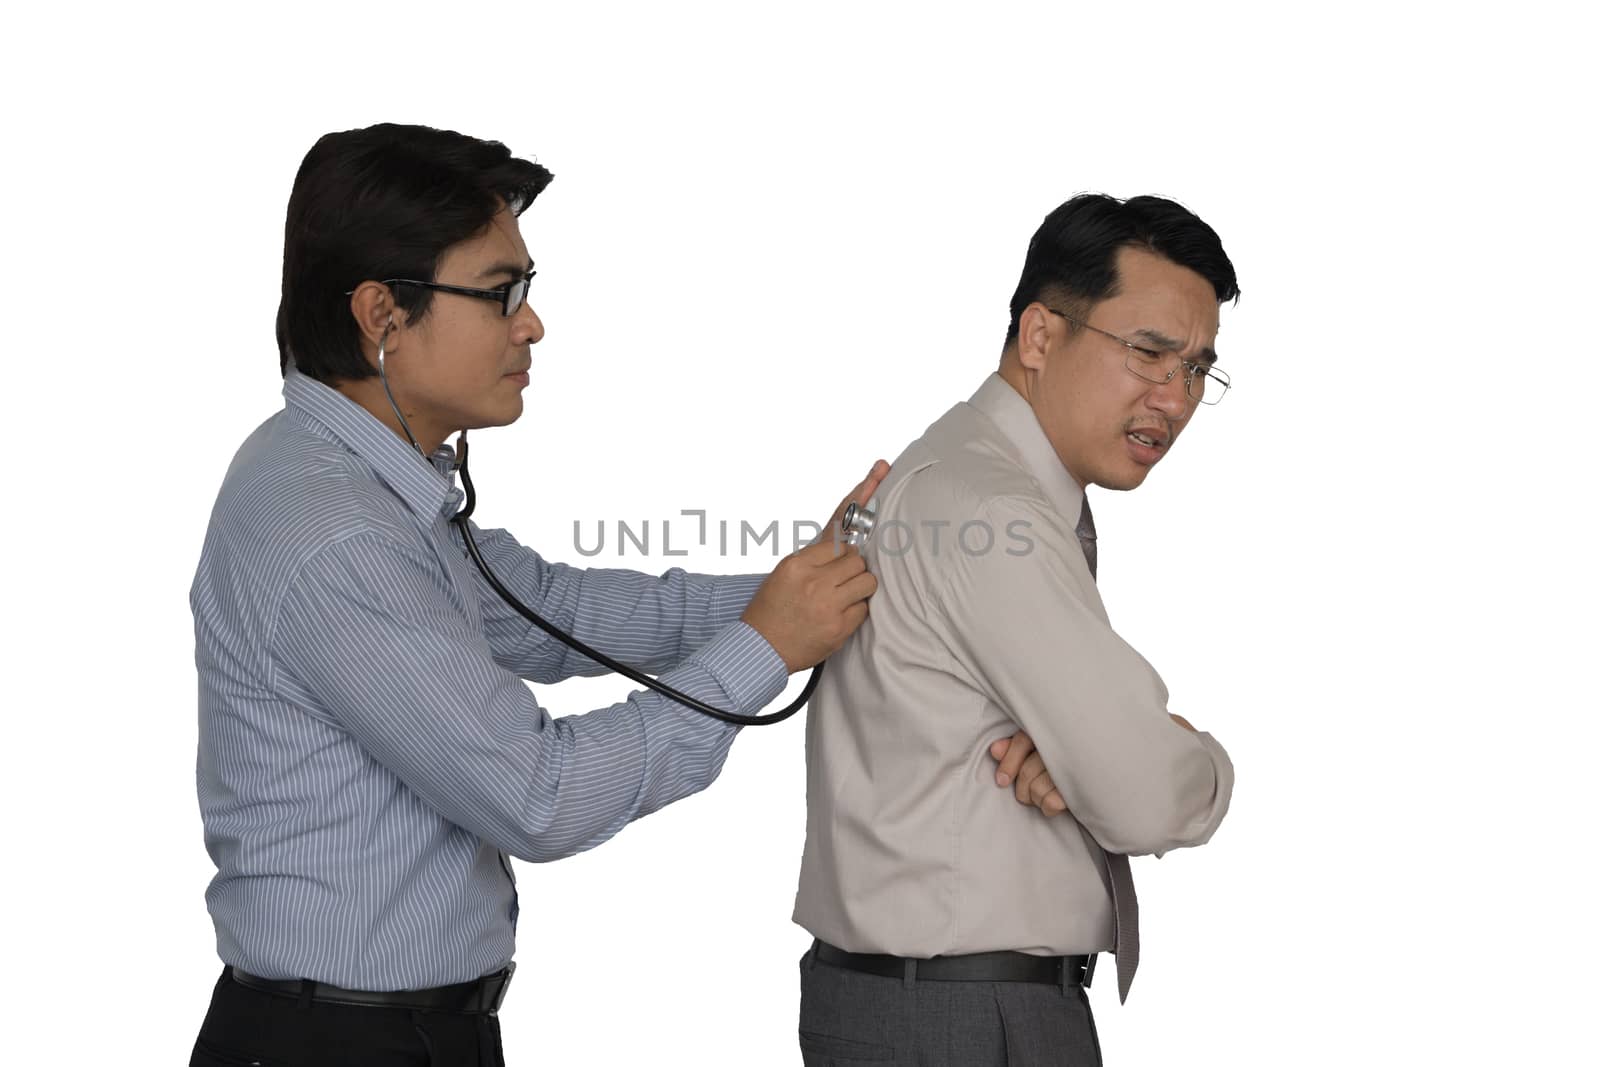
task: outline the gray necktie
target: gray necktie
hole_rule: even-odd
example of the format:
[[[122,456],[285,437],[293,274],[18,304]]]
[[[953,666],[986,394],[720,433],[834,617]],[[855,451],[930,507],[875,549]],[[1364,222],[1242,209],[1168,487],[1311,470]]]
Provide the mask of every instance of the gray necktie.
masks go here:
[[[1107,852],[1106,857],[1116,921],[1116,944],[1114,950],[1117,960],[1119,999],[1125,1003],[1139,960],[1138,907],[1129,861],[1126,855]],[[1095,526],[1086,494],[1076,531],[1092,576],[1097,578],[1097,552]]]

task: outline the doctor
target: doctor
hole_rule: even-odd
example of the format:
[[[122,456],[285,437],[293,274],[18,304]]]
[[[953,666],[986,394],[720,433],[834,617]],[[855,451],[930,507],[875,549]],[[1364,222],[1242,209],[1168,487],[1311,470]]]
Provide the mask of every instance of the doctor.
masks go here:
[[[222,483],[192,588],[199,690],[198,793],[207,847],[218,869],[206,895],[224,968],[193,1052],[192,1064],[472,1064],[501,1062],[497,1009],[511,977],[518,904],[510,860],[552,861],[598,845],[637,818],[706,787],[717,776],[737,730],[646,691],[586,714],[553,720],[524,685],[603,671],[528,624],[481,582],[448,520],[460,506],[447,438],[461,429],[507,425],[521,415],[532,346],[545,332],[526,295],[535,268],[516,221],[551,177],[496,143],[423,127],[384,125],[322,137],[303,160],[289,201],[278,334],[286,406],[247,438]],[[862,623],[875,582],[855,550],[825,539],[782,560],[771,574],[727,577],[577,569],[547,562],[500,530],[476,535],[497,575],[525,602],[568,632],[716,707],[752,715],[781,692],[789,675],[820,662]],[[881,460],[847,499],[866,501],[888,470]],[[608,427],[655,447],[657,427]]]

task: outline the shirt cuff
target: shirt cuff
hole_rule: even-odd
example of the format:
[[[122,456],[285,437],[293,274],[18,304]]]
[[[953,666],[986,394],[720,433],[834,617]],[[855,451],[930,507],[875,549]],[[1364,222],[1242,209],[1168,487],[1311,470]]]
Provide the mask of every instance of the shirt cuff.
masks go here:
[[[1234,767],[1228,754],[1221,744],[1210,733],[1201,731],[1197,736],[1211,756],[1216,776],[1216,794],[1212,810],[1203,829],[1203,835],[1195,844],[1204,844],[1210,839],[1229,809],[1235,780]]]
[[[687,662],[696,664],[709,672],[723,689],[732,705],[728,710],[740,714],[753,715],[776,698],[787,685],[788,673],[785,663],[763,636],[747,623],[737,622],[725,628],[712,640],[693,654]]]

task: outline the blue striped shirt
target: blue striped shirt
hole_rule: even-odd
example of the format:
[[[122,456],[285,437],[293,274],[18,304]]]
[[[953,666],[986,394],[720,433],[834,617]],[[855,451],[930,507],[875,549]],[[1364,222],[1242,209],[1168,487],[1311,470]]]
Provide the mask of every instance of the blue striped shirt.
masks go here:
[[[706,787],[719,772],[737,730],[646,691],[610,707],[556,720],[540,708],[522,679],[542,683],[605,671],[515,615],[477,574],[450,519],[461,501],[445,446],[428,462],[352,400],[291,368],[284,385],[285,408],[249,436],[228,470],[215,506],[191,593],[199,684],[198,793],[207,849],[219,869],[206,894],[223,962],[269,978],[307,978],[351,988],[387,990],[459,983],[502,968],[513,956],[517,903],[508,854],[531,862],[562,858],[604,842],[630,821]],[[782,660],[758,633],[738,619],[763,576],[709,577],[673,569],[657,576],[550,564],[506,534],[473,531],[500,579],[536,611],[579,638],[718,706],[753,714],[783,691],[787,676]]]

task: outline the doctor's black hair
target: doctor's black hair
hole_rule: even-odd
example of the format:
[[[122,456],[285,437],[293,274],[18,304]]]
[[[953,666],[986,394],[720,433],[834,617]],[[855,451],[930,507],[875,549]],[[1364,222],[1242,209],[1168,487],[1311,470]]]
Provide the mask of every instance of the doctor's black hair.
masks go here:
[[[308,151],[297,173],[289,200],[285,229],[282,293],[276,323],[281,371],[286,374],[290,360],[304,374],[328,384],[375,375],[360,349],[360,333],[346,294],[364,281],[399,277],[433,282],[439,261],[448,248],[483,231],[503,205],[519,216],[549,183],[553,175],[539,164],[514,157],[504,144],[423,126],[379,124],[367,128],[326,134]],[[395,286],[395,304],[415,323],[430,311],[433,291],[418,286]]]
[[[1050,300],[1066,304],[1060,309],[1084,318],[1096,303],[1117,295],[1116,251],[1125,247],[1143,248],[1200,274],[1213,288],[1219,303],[1239,299],[1235,270],[1213,228],[1180,204],[1154,196],[1140,196],[1123,201],[1101,194],[1080,194],[1063,203],[1047,216],[1030,241],[1021,277],[1010,303],[1010,325],[1005,339],[1008,346],[1018,337],[1021,314],[1032,302]]]

